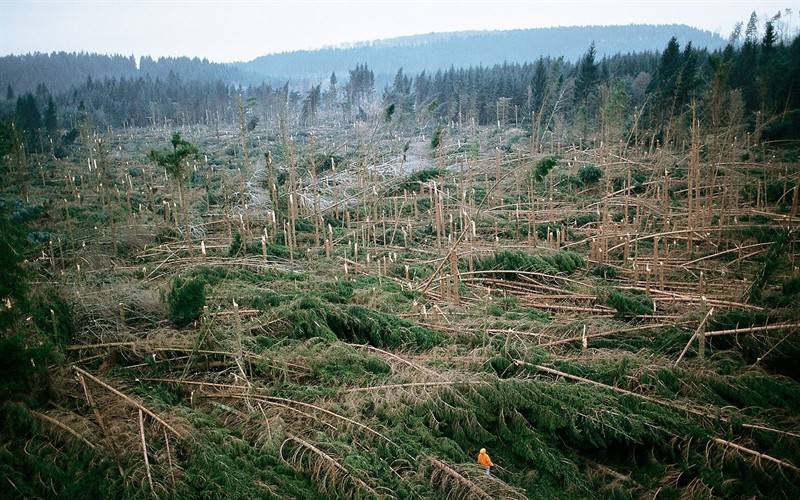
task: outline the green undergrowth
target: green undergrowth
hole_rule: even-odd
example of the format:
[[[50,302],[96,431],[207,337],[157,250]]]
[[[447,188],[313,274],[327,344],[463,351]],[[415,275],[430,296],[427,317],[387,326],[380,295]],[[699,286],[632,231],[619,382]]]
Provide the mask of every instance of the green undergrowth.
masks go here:
[[[431,167],[413,172],[391,192],[388,194],[401,194],[405,191],[410,192],[419,192],[422,186],[432,180],[443,178],[448,173],[446,169],[435,167]]]
[[[717,412],[709,408],[726,409],[733,412],[731,421],[718,421],[708,420],[709,429],[715,429],[718,434],[738,429],[742,421],[759,424],[781,429],[800,411],[800,394],[798,382],[786,377],[777,377],[762,371],[752,370],[740,357],[709,354],[707,363],[715,367],[715,371],[698,371],[689,369],[686,365],[690,360],[684,361],[684,366],[674,367],[670,364],[654,363],[640,353],[578,362],[562,360],[553,363],[557,369],[578,376],[660,399],[664,401],[704,408],[711,416]],[[783,442],[770,433],[763,433],[753,437],[759,441],[759,449],[787,458],[795,462],[800,458],[800,447],[795,441]]]
[[[205,287],[205,283],[199,279],[184,279],[180,277],[175,277],[166,298],[167,305],[169,310],[170,319],[175,326],[185,326],[199,318],[202,312],[206,300]]]
[[[518,251],[503,251],[475,260],[474,269],[478,271],[512,271],[507,273],[501,273],[501,276],[511,278],[515,276],[514,271],[532,272],[555,275],[560,274],[571,274],[581,268],[585,267],[585,259],[573,252],[561,250],[547,255],[533,255]]]
[[[614,349],[636,353],[644,349],[657,355],[677,356],[687,343],[693,333],[677,327],[669,327],[648,331],[622,332],[606,337],[600,337],[589,339],[589,345],[594,348],[603,349]],[[571,348],[580,349],[580,343],[574,343]]]
[[[558,157],[554,156],[551,156],[540,159],[530,171],[529,176],[532,181],[539,182],[543,181],[544,179],[558,163]]]
[[[446,340],[444,335],[404,320],[394,315],[380,312],[358,305],[339,306],[310,295],[305,295],[275,310],[275,315],[281,320],[287,335],[296,338],[310,338],[319,337],[329,340],[337,339],[349,342],[371,345],[375,347],[392,349],[401,347],[419,350],[425,350],[441,344]]]
[[[254,365],[271,379],[281,381],[281,389],[291,391],[291,384],[282,385],[290,380],[300,383],[312,383],[320,388],[336,388],[342,386],[363,386],[382,383],[392,374],[392,368],[390,364],[369,350],[344,343],[337,340],[331,341],[317,337],[310,339],[282,339],[270,342],[263,337],[257,337],[250,343],[251,350],[259,355],[262,360],[253,361]],[[301,359],[304,365],[308,367],[307,372],[295,372],[288,376],[284,370],[291,370],[291,366],[286,363],[287,359]],[[290,395],[306,400],[308,385],[302,391]]]
[[[0,448],[0,474],[6,481],[1,497],[8,498],[144,498],[149,496],[144,485],[127,484],[120,475],[112,459],[94,452],[81,443],[72,441],[61,442],[59,447],[53,446],[50,436],[52,431],[29,414],[27,408],[23,404],[6,402],[0,408],[0,437],[4,445]]]
[[[755,311],[734,309],[726,311],[716,312],[709,318],[707,330],[711,331],[724,330],[750,327],[755,325],[766,324],[769,320],[769,315],[763,311]]]
[[[295,281],[299,280],[303,280],[307,277],[305,274],[296,272],[285,272],[273,269],[264,270],[264,272],[258,273],[245,268],[214,266],[200,266],[195,268],[190,272],[190,276],[201,280],[205,283],[212,286],[224,281],[239,281],[251,284],[257,284],[279,280]]]
[[[613,289],[608,292],[605,298],[605,303],[616,310],[617,317],[622,318],[629,318],[642,315],[648,315],[654,313],[652,298],[644,292]]]
[[[239,498],[321,498],[309,476],[297,471],[281,460],[277,453],[278,443],[266,443],[260,444],[223,424],[225,419],[231,415],[225,411],[226,405],[221,405],[218,418],[199,415],[192,420],[199,432],[187,451],[187,460],[183,468],[181,487],[174,493],[176,498]]]
[[[763,264],[759,269],[751,284],[748,293],[748,297],[751,302],[759,303],[764,299],[763,294],[765,285],[768,283],[772,275],[785,265],[785,250],[789,242],[789,231],[780,231],[776,233],[774,242],[770,246],[763,258]]]
[[[3,303],[0,307],[0,404],[9,401],[21,401],[33,406],[39,405],[51,395],[51,375],[48,367],[56,367],[64,361],[63,348],[71,342],[75,333],[72,306],[62,295],[48,285],[36,284],[36,275],[29,268],[27,258],[39,249],[25,237],[26,229],[24,225],[12,222],[5,210],[0,208],[0,299]]]
[[[365,354],[349,346],[337,344],[328,347],[310,362],[311,375],[325,385],[350,384],[357,382],[365,385],[377,378],[382,379],[392,371],[390,365],[377,356]]]
[[[607,448],[626,450],[631,466],[637,448],[662,446],[674,434],[694,429],[687,420],[677,413],[665,411],[650,404],[624,398],[583,386],[560,382],[506,379],[477,386],[454,387],[440,393],[438,397],[398,412],[385,405],[379,408],[378,415],[389,422],[390,429],[396,423],[407,434],[416,436],[413,442],[419,448],[436,449],[440,458],[457,463],[475,455],[481,447],[489,449],[495,463],[502,466],[499,477],[510,484],[525,489],[532,498],[579,498],[589,496],[596,485],[583,473],[584,463],[582,456],[595,454]],[[593,418],[598,408],[603,408],[605,416],[601,419]],[[691,431],[701,435],[702,430]]]
[[[262,246],[261,240],[257,239],[248,241],[243,238],[240,232],[236,231],[233,235],[226,254],[229,257],[239,257],[247,255],[253,255],[262,256],[265,250]],[[279,234],[274,241],[266,241],[266,254],[268,258],[276,258],[287,259],[291,257],[298,258],[304,258],[304,254],[300,252],[292,252],[289,247],[284,244],[283,234]],[[295,230],[298,234],[298,240],[302,233],[313,232],[315,226],[303,218],[296,222]]]

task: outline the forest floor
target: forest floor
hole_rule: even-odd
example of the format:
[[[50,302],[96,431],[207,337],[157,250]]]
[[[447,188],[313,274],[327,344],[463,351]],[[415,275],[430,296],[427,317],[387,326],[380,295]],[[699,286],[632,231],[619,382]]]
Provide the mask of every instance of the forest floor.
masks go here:
[[[33,286],[53,288],[71,313],[69,336],[60,343],[61,361],[50,364],[51,393],[45,405],[29,410],[30,430],[4,436],[3,469],[11,496],[237,497],[554,498],[634,498],[797,497],[800,487],[800,341],[800,275],[796,264],[798,152],[696,139],[685,151],[621,147],[538,147],[520,130],[446,128],[435,149],[429,136],[408,138],[365,127],[328,127],[286,139],[260,127],[248,133],[245,156],[239,131],[186,128],[181,133],[200,148],[182,189],[146,158],[149,150],[167,147],[173,129],[132,129],[86,138],[63,159],[32,155],[26,193],[4,182],[3,197],[39,245],[27,264],[37,277]],[[497,466],[488,477],[475,461],[480,448],[486,448]]]

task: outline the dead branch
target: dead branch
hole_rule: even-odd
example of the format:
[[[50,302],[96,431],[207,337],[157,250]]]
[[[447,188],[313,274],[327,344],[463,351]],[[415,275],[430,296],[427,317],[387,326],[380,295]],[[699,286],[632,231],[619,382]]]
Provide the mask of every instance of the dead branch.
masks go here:
[[[139,408],[138,412],[139,432],[141,440],[142,450],[146,473],[151,492],[155,497],[155,491],[151,474],[144,429],[143,413],[141,408]]]
[[[55,426],[73,436],[84,443],[88,447],[93,450],[96,449],[95,445],[75,430],[67,425],[54,418],[42,413],[29,409],[28,412],[33,416],[38,419]]]
[[[88,378],[104,388],[118,396],[130,404],[147,414],[172,433],[179,438],[183,438],[183,434],[168,423],[155,413],[140,403],[118,390],[82,369],[73,365],[73,369],[79,374]]]

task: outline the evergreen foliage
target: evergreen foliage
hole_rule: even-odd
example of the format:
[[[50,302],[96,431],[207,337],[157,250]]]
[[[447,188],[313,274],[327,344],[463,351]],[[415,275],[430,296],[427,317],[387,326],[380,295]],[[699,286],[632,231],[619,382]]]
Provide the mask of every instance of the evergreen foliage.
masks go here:
[[[622,318],[653,314],[653,303],[651,298],[647,295],[641,292],[637,292],[620,290],[611,290],[607,297],[606,303],[617,311],[617,315]]]
[[[440,168],[432,167],[416,171],[409,175],[401,184],[397,189],[396,192],[401,193],[404,191],[410,191],[419,192],[423,185],[434,179],[443,178],[446,173],[446,170]]]
[[[186,174],[186,161],[199,155],[199,151],[195,145],[183,139],[180,133],[177,132],[172,135],[171,139],[172,149],[151,150],[149,154],[149,158],[158,165],[166,169],[167,173],[181,183]]]
[[[477,259],[474,264],[476,270],[485,271],[496,270],[533,272],[556,275],[561,274],[570,274],[586,265],[585,260],[576,253],[568,251],[560,251],[547,255],[532,255],[522,252],[503,251],[487,257]],[[513,273],[502,273],[506,277],[514,277]]]
[[[444,131],[441,126],[434,131],[432,135],[430,144],[432,149],[437,149],[441,143],[442,137]]]
[[[318,337],[328,340],[340,340],[383,348],[404,348],[420,350],[426,350],[443,343],[446,338],[441,334],[416,325],[390,314],[380,312],[357,305],[340,307],[325,302],[314,296],[305,295],[279,310],[278,314],[285,322],[289,329],[290,335],[295,338],[311,338]]]
[[[23,266],[25,258],[25,252],[30,248],[20,224],[11,223],[6,210],[0,209],[0,300],[8,300],[12,307],[0,307],[0,330],[9,329],[16,320],[28,306],[28,297],[27,274]]]
[[[558,163],[558,158],[551,156],[539,160],[531,172],[531,178],[537,182],[541,182]]]
[[[594,184],[598,182],[602,178],[603,172],[598,166],[594,165],[586,165],[581,167],[578,171],[578,175],[583,184],[588,185]]]
[[[183,326],[187,325],[200,317],[205,303],[205,285],[202,280],[194,278],[185,279],[180,277],[173,278],[172,284],[167,296],[167,305],[169,310],[170,320],[177,326]]]

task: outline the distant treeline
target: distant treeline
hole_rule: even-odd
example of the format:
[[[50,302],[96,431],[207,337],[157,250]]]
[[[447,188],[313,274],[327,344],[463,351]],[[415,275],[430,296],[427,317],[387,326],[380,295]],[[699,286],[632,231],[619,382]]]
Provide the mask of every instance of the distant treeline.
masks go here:
[[[735,32],[730,44],[719,50],[696,49],[690,42],[682,47],[674,37],[660,53],[624,54],[598,59],[593,44],[576,64],[561,59],[543,58],[532,64],[499,65],[489,68],[453,69],[418,75],[410,89],[401,73],[384,93],[386,101],[418,114],[428,112],[431,116],[450,122],[513,125],[535,129],[540,134],[557,133],[561,139],[590,138],[621,140],[627,138],[635,123],[641,130],[658,129],[661,133],[681,129],[690,106],[694,105],[696,114],[708,126],[744,125],[751,130],[779,116],[783,118],[800,108],[800,37],[786,43],[778,38],[774,25],[769,22],[760,31],[754,16],[744,33]]]
[[[186,81],[214,82],[220,80],[228,84],[290,83],[293,87],[306,89],[327,79],[332,72],[344,73],[358,64],[368,64],[381,84],[388,83],[399,67],[410,74],[454,67],[487,66],[505,63],[525,63],[541,57],[563,57],[569,61],[578,60],[592,39],[597,43],[598,56],[659,50],[672,35],[682,44],[692,42],[694,46],[715,49],[724,46],[724,40],[715,34],[683,25],[628,25],[543,28],[522,30],[443,33],[411,36],[360,44],[347,48],[331,48],[275,54],[261,57],[249,62],[227,64],[213,63],[203,59],[183,57],[152,58],[88,53],[38,53],[0,57],[0,89],[6,90],[9,85],[16,94],[31,92],[42,83],[52,92],[58,93],[92,80],[148,77],[166,79],[171,71]]]
[[[692,42],[694,46],[713,50],[725,46],[725,40],[716,34],[684,25],[626,25],[622,26],[582,26],[490,31],[444,33],[410,36],[361,44],[351,47],[289,52],[264,56],[237,66],[249,72],[284,80],[309,79],[318,81],[333,72],[342,72],[359,64],[367,64],[373,71],[378,82],[388,82],[399,67],[408,73],[433,72],[439,69],[484,66],[507,63],[525,63],[544,57],[562,58],[573,62],[579,59],[591,41],[595,41],[599,58],[619,53],[654,52],[663,48],[665,42],[674,35],[681,44]]]
[[[636,139],[640,133],[658,141],[685,139],[690,108],[707,128],[731,127],[758,131],[776,139],[798,137],[800,110],[800,38],[789,40],[777,29],[773,18],[762,25],[754,14],[745,27],[736,29],[726,47],[711,51],[671,39],[662,51],[599,57],[593,43],[576,63],[562,58],[540,58],[532,63],[485,66],[424,72],[412,76],[399,69],[391,83],[376,91],[374,69],[359,63],[340,83],[336,74],[304,91],[291,88],[290,84],[243,86],[229,83],[229,79],[212,77],[219,68],[209,64],[206,81],[191,70],[170,71],[164,76],[89,79],[62,93],[39,84],[33,92],[17,96],[10,86],[0,107],[6,118],[6,131],[14,121],[16,133],[26,138],[30,148],[44,148],[51,138],[57,144],[75,128],[90,123],[94,126],[142,126],[150,124],[239,123],[243,109],[252,128],[260,119],[271,123],[312,124],[323,115],[344,122],[379,117],[405,127],[434,126],[441,124],[494,124],[524,128],[541,140],[573,141],[586,140],[618,141]],[[167,69],[193,65],[181,59],[161,62],[143,60],[140,66]]]
[[[170,73],[179,74],[184,80],[212,82],[220,80],[230,83],[242,83],[245,79],[241,70],[231,65],[210,62],[205,59],[182,57],[170,57],[154,59],[148,56],[141,57],[138,61],[132,56],[97,54],[93,53],[55,52],[4,56],[0,57],[0,88],[20,94],[33,91],[38,86],[43,85],[53,92],[59,93],[81,85],[91,80],[149,77],[153,79],[166,79]]]

